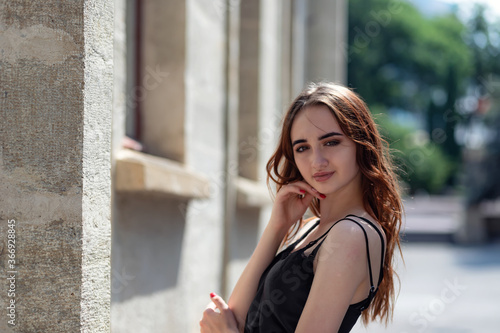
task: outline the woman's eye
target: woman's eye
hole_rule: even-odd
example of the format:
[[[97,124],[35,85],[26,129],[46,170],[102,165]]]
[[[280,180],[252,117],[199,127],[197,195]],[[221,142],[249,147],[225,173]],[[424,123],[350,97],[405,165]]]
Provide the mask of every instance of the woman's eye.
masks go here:
[[[300,147],[296,148],[296,152],[300,153],[301,152],[305,151],[307,148],[308,147],[302,146],[298,146]]]
[[[336,140],[331,140],[333,141],[329,141],[324,144],[327,146],[335,146],[339,144],[340,142]]]

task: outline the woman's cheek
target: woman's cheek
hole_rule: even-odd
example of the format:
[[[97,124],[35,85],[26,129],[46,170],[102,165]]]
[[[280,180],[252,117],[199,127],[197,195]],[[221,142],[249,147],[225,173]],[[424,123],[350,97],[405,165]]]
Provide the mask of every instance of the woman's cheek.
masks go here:
[[[304,159],[299,157],[300,158],[295,158],[295,162],[299,171],[301,174],[304,179],[305,177],[303,176],[307,175],[306,165],[305,164],[307,163],[304,163]]]

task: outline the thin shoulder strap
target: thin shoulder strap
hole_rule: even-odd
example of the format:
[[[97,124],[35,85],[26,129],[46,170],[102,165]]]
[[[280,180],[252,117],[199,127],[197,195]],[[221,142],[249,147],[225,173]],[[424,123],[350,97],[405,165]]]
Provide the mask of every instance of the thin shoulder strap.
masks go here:
[[[346,216],[353,216],[359,218],[363,220],[373,227],[373,229],[375,229],[379,236],[381,241],[381,260],[380,267],[379,278],[377,286],[380,285],[381,282],[383,278],[383,267],[385,251],[385,246],[384,239],[381,232],[380,231],[371,221],[363,217],[351,214],[350,214]],[[368,241],[366,237],[367,245],[368,247]],[[370,274],[371,272],[371,266],[370,268]],[[365,238],[366,236],[366,231],[365,233]],[[364,228],[362,228],[363,230],[364,232]]]
[[[373,277],[371,263],[371,257],[369,251],[369,246],[368,237],[366,231],[362,225],[358,222],[348,217],[350,216],[359,217],[355,215],[349,214],[344,218],[336,222],[329,228],[329,230],[316,240],[323,238],[319,244],[315,248],[310,255],[315,256],[326,237],[325,237],[328,233],[335,225],[341,221],[346,220],[352,221],[360,227],[363,232],[365,239],[366,249],[368,264],[371,288],[371,292],[375,291],[380,283],[382,278],[382,265],[379,276],[379,281],[376,288],[373,282]],[[382,244],[382,259],[381,265],[383,264],[384,242],[379,230],[375,228],[379,234],[381,238]],[[361,218],[369,223],[373,226],[373,224],[368,220]]]
[[[293,243],[291,244],[294,245],[290,247],[294,248],[296,244],[297,244],[307,237],[311,231],[319,225],[320,220],[318,219],[313,225],[313,226],[306,231],[300,238]]]
[[[326,238],[327,235],[334,226],[341,221],[345,219],[346,218],[344,218],[337,221],[322,235],[315,240],[309,243],[309,246],[314,245],[317,241],[321,240],[319,244],[314,248],[311,254],[311,256],[315,256],[323,242]]]
[[[370,282],[371,288],[373,291],[376,287],[374,286],[372,273],[371,260],[369,250],[369,246],[368,237],[366,231],[360,223],[350,218],[346,217],[345,220],[349,220],[353,222],[359,226],[363,232],[365,239],[366,249],[368,262],[369,270]]]

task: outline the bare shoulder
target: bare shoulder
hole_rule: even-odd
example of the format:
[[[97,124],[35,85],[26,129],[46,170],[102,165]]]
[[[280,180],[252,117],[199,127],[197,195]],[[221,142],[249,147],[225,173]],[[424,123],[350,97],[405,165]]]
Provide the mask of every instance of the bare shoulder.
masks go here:
[[[366,257],[367,255],[363,230],[357,225],[351,221],[345,220],[341,220],[335,224],[331,230],[329,231],[317,253],[313,268],[315,271],[315,279],[320,279],[317,281],[336,281],[335,283],[342,285],[349,291],[349,302],[354,296],[355,291],[365,279],[368,275],[368,268],[366,264]]]
[[[350,219],[355,221],[364,229],[368,238],[370,243],[380,244],[381,238],[385,246],[386,242],[386,237],[385,232],[381,225],[377,220],[367,214],[363,216],[352,216],[354,215],[349,216]]]
[[[364,249],[365,239],[363,230],[357,225],[351,221],[347,220],[341,220],[334,225],[326,237],[318,253],[319,260],[325,259],[326,256],[331,257],[332,254],[337,253],[346,259],[351,260],[355,257],[363,256],[366,253]]]
[[[337,222],[330,231],[325,239],[324,243],[318,252],[319,260],[325,259],[326,256],[331,257],[331,254],[336,253],[342,256],[346,260],[350,260],[366,256],[366,243],[368,242],[370,253],[380,253],[381,248],[386,242],[385,235],[382,228],[378,222],[371,219],[365,220],[356,216],[350,216]]]

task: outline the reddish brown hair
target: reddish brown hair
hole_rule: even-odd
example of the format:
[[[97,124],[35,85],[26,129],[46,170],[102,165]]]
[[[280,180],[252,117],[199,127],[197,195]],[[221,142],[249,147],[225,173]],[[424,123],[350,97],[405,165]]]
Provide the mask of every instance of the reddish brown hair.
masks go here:
[[[277,148],[267,164],[268,182],[272,180],[276,183],[278,192],[283,185],[303,180],[294,160],[291,138],[291,127],[296,116],[300,111],[309,106],[322,104],[328,107],[338,122],[344,134],[355,142],[357,163],[362,174],[362,185],[365,209],[381,224],[386,236],[387,244],[383,267],[383,279],[376,295],[369,308],[362,313],[362,317],[364,324],[378,317],[387,324],[392,317],[395,297],[394,277],[398,277],[393,268],[393,256],[396,245],[401,253],[399,237],[403,208],[397,178],[389,152],[388,144],[381,136],[368,108],[361,98],[351,90],[343,86],[330,83],[310,84],[292,103],[284,117],[282,129]],[[289,231],[282,243],[288,242],[305,223],[301,218]],[[309,209],[319,217],[319,200],[314,199]]]

